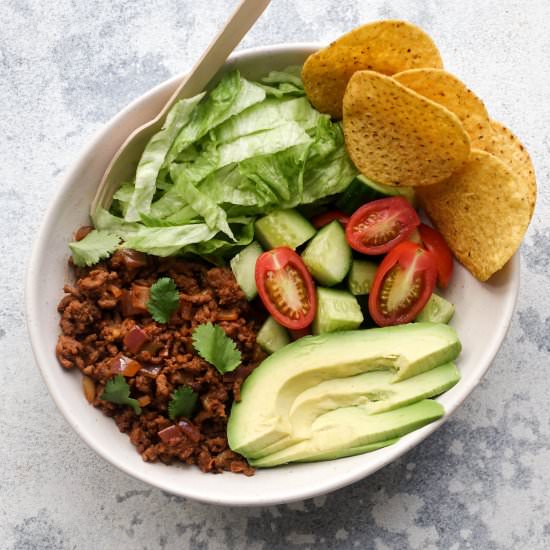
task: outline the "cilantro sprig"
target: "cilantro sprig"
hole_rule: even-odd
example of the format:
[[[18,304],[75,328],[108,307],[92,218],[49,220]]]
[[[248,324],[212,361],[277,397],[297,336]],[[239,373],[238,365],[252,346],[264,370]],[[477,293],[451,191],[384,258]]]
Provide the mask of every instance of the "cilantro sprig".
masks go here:
[[[168,405],[168,411],[170,419],[174,420],[179,417],[183,417],[190,418],[195,408],[199,395],[188,386],[182,385],[171,394],[171,400]]]
[[[233,340],[227,336],[221,327],[210,323],[206,323],[198,326],[194,331],[192,337],[194,347],[201,357],[214,366],[222,374],[235,370],[241,363],[241,354]]]
[[[147,304],[147,308],[154,320],[160,323],[167,323],[172,315],[179,306],[179,293],[175,283],[170,277],[165,277],[159,279],[151,286],[149,300]]]
[[[142,410],[137,400],[130,397],[130,388],[124,377],[119,374],[108,381],[100,398],[112,403],[131,406],[137,415],[141,414]]]
[[[96,264],[102,259],[109,257],[117,248],[120,242],[120,238],[112,233],[105,231],[99,231],[94,229],[85,237],[79,241],[69,242],[69,247],[71,251],[74,264],[80,267],[89,266]]]

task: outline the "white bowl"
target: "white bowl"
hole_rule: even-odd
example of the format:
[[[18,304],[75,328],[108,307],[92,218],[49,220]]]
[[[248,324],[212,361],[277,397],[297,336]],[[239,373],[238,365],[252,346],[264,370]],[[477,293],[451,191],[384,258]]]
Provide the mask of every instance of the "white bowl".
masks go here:
[[[144,463],[126,435],[120,433],[113,421],[88,404],[82,393],[80,372],[67,372],[57,363],[54,350],[59,332],[56,306],[63,294],[63,285],[70,277],[67,265],[68,252],[67,243],[76,228],[88,222],[88,211],[98,183],[111,157],[132,130],[154,117],[182,77],[178,76],[156,87],[135,101],[106,124],[76,162],[47,212],[35,243],[27,274],[26,299],[27,322],[34,355],[51,394],[62,414],[84,441],[102,457],[128,474],[170,493],[206,502],[237,506],[269,505],[300,500],[333,491],[370,475],[418,444],[441,425],[474,389],[488,368],[504,338],[513,312],[519,285],[519,260],[517,256],[488,283],[477,282],[462,266],[456,265],[454,280],[445,296],[457,305],[453,323],[463,343],[463,351],[458,362],[463,379],[439,399],[447,411],[444,418],[404,437],[395,445],[367,454],[319,463],[292,465],[259,471],[251,478],[229,473],[218,475],[203,474],[195,467]],[[238,66],[244,76],[256,78],[272,70],[303,62],[307,55],[319,48],[318,44],[291,44],[251,49],[232,55],[223,70]]]

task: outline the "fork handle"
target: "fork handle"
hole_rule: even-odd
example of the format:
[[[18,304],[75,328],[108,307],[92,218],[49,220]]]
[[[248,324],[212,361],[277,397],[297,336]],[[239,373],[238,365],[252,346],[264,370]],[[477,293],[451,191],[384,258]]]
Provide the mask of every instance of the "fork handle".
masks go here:
[[[226,23],[188,74],[159,114],[157,118],[162,118],[177,100],[194,96],[203,91],[225,61],[267,7],[271,0],[242,0]]]

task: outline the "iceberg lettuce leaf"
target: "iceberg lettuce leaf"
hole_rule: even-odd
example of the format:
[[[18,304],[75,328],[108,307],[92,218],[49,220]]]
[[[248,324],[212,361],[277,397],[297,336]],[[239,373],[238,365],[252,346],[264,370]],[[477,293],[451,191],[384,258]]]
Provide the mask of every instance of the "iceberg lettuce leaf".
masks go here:
[[[191,113],[205,94],[203,93],[192,98],[179,100],[172,108],[168,114],[162,129],[152,137],[146,146],[137,168],[134,190],[126,210],[125,219],[130,222],[139,220],[139,212],[148,212],[155,192],[155,186],[158,174],[173,143],[181,129],[190,121]]]
[[[306,130],[316,127],[318,119],[325,116],[314,109],[306,98],[293,98],[284,100],[268,99],[244,111],[237,116],[233,117],[211,132],[210,139],[219,143],[226,143],[247,135],[261,131],[268,130],[289,122],[296,123]]]
[[[329,199],[346,188],[357,172],[347,154],[341,126],[313,108],[305,96],[300,76],[301,67],[290,67],[281,71],[273,71],[257,83],[246,80],[236,71],[226,74],[210,92],[177,103],[170,112],[161,131],[150,140],[139,164],[134,183],[124,183],[115,195],[111,210],[98,209],[93,218],[95,228],[120,238],[128,247],[159,256],[193,253],[217,264],[252,241],[254,236],[253,217],[281,208],[290,208]]]
[[[188,245],[207,241],[216,235],[217,231],[211,229],[204,223],[198,224],[189,224],[180,226],[164,227],[147,227],[143,226],[137,231],[126,238],[124,246],[142,252],[162,257],[173,255],[182,252],[182,249]]]
[[[233,71],[225,76],[198,106],[194,113],[191,121],[179,134],[172,145],[165,162],[165,168],[172,162],[186,149],[193,143],[198,141],[214,128],[220,125],[231,117],[236,115],[255,104],[263,101],[267,95],[264,89],[260,86],[241,77],[238,71]]]

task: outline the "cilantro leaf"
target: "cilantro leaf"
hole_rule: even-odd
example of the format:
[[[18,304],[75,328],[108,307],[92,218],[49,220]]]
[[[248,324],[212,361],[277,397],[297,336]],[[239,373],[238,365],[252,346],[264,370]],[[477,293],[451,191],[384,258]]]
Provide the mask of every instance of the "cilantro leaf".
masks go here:
[[[119,237],[107,231],[92,230],[86,237],[79,241],[69,242],[69,247],[72,253],[73,262],[79,267],[90,266],[111,255],[116,249],[121,241]]]
[[[130,397],[130,388],[124,377],[119,374],[108,381],[100,398],[112,403],[131,406],[137,415],[141,414],[141,408],[137,400]]]
[[[236,347],[235,343],[232,339],[228,337],[220,326],[207,323],[198,326],[193,332],[193,345],[195,349],[201,357],[216,367],[221,374],[235,370],[241,364],[241,353]]]
[[[154,320],[160,323],[167,323],[172,315],[177,309],[179,305],[179,293],[175,283],[171,278],[165,277],[157,280],[151,287],[149,300],[147,304],[147,308]]]
[[[171,400],[168,406],[168,410],[170,419],[174,420],[179,417],[191,418],[190,417],[196,405],[198,397],[198,394],[192,390],[189,386],[182,385],[175,391],[171,395]]]

